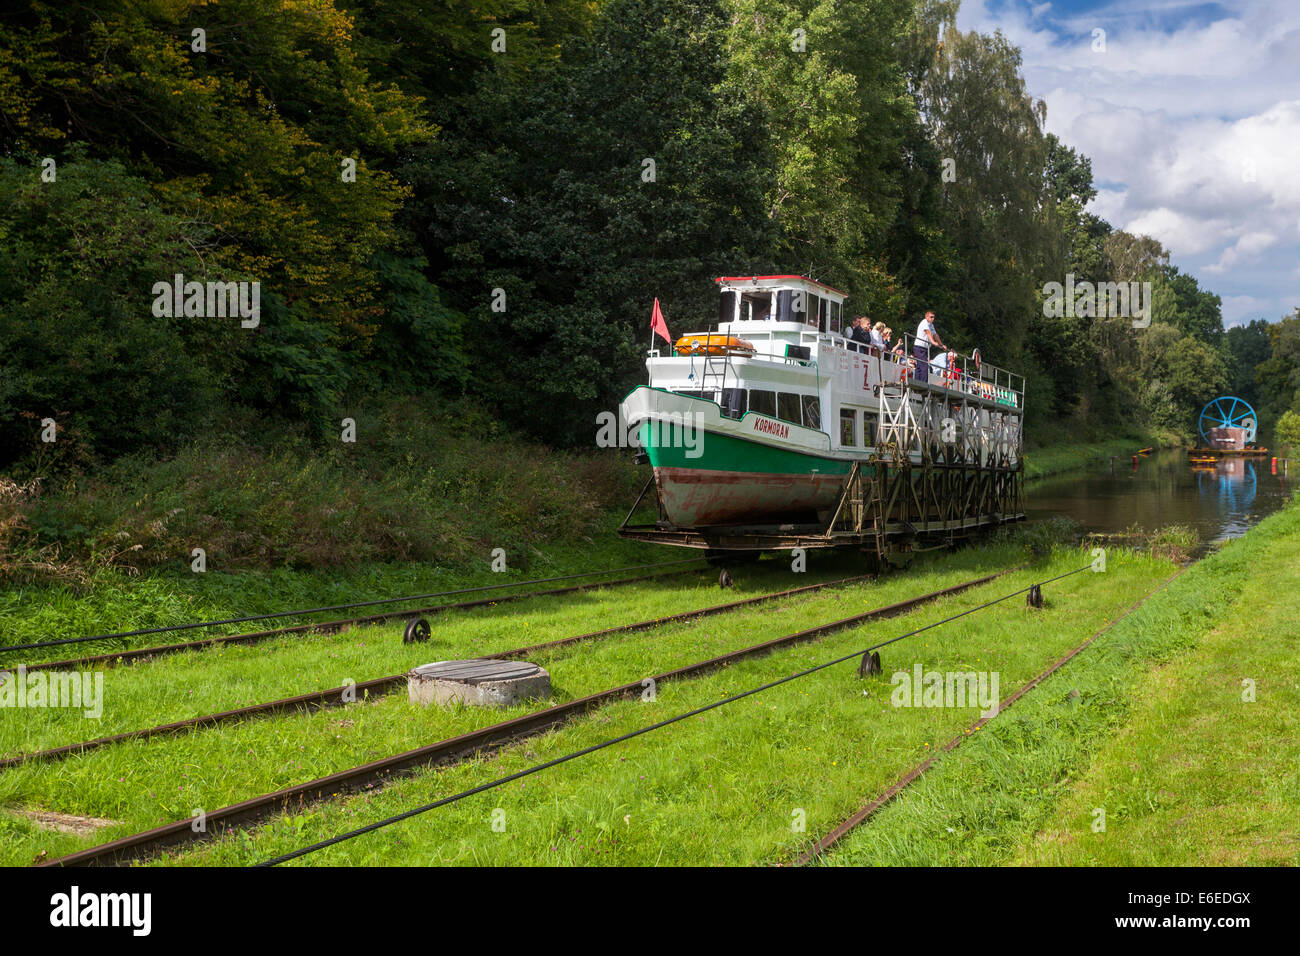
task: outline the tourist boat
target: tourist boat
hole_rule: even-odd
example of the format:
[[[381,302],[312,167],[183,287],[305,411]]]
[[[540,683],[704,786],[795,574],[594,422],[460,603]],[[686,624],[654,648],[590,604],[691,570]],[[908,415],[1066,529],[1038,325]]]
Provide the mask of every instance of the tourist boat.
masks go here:
[[[720,294],[717,328],[680,337],[669,354],[653,348],[645,359],[649,382],[630,391],[620,409],[651,467],[661,515],[651,539],[671,541],[662,532],[781,525],[792,528],[834,523],[851,477],[868,468],[896,473],[942,466],[962,466],[964,473],[1020,471],[1023,379],[979,360],[978,352],[957,358],[950,368],[917,368],[911,335],[900,334],[901,352],[852,341],[843,291],[800,275],[725,276],[716,280]],[[931,522],[979,523],[1013,516],[986,505],[986,513],[955,515],[943,504],[933,509],[919,503],[896,514],[917,530],[932,530]],[[706,541],[697,534],[679,542],[702,546]],[[881,501],[880,520],[889,518]]]

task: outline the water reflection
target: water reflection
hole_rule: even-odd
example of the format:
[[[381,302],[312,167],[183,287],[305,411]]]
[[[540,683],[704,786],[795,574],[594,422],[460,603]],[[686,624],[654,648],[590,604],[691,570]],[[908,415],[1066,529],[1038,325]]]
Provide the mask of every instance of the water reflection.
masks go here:
[[[1210,466],[1198,466],[1193,469],[1198,492],[1203,495],[1217,495],[1220,500],[1220,512],[1227,516],[1250,515],[1256,498],[1257,484],[1254,461],[1242,459],[1223,459]]]
[[[1119,532],[1135,524],[1148,529],[1173,524],[1195,526],[1204,542],[1211,543],[1239,536],[1262,517],[1280,508],[1296,487],[1284,476],[1271,474],[1270,459],[1225,459],[1205,467],[1192,467],[1182,450],[1165,450],[1132,464],[1131,457],[1097,462],[1087,473],[1029,483],[1026,487],[1027,511],[1032,518],[1064,514],[1082,523],[1088,531]]]

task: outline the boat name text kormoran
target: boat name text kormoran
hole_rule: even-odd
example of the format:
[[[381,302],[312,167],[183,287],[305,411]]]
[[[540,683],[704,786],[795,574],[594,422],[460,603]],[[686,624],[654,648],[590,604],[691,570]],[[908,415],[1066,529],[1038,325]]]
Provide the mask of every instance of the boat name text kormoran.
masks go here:
[[[782,423],[763,418],[754,418],[754,430],[773,435],[777,437],[784,438],[788,437],[788,426]]]

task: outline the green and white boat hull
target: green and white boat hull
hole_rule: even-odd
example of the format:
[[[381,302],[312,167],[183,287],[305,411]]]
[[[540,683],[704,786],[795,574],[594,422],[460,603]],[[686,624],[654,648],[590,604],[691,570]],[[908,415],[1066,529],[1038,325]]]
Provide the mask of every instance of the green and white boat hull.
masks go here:
[[[623,411],[652,467],[660,500],[669,523],[678,528],[818,520],[819,514],[833,509],[854,460],[831,452],[829,438],[822,432],[748,412],[739,420],[725,418],[715,403],[641,386],[624,401]]]

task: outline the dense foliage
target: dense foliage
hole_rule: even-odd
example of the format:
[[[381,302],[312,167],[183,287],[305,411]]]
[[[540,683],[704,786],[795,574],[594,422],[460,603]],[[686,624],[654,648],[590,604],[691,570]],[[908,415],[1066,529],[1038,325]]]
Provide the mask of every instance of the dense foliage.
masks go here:
[[[1218,298],[1178,269],[1155,240],[1123,233],[1084,209],[1095,194],[1088,158],[1044,131],[1045,107],[1025,92],[1018,51],[1005,39],[955,29],[956,0],[474,0],[451,4],[398,0],[87,0],[74,4],[26,0],[0,15],[0,368],[0,463],[29,475],[105,462],[126,454],[170,454],[191,438],[258,430],[269,415],[309,435],[330,433],[370,393],[466,399],[515,429],[557,445],[589,445],[595,417],[640,378],[651,301],[658,296],[675,333],[705,327],[713,315],[712,277],[751,271],[802,272],[850,291],[852,309],[910,330],[924,308],[936,309],[947,341],[1028,373],[1031,431],[1041,439],[1138,422],[1188,432],[1202,403],[1228,390],[1255,401],[1266,423],[1300,407],[1300,316],[1223,331]],[[156,314],[154,286],[180,273],[187,281],[260,283],[261,320]],[[1151,282],[1151,326],[1135,329],[1130,318],[1045,309],[1045,283]],[[52,446],[38,439],[44,418],[56,420],[61,440]]]

